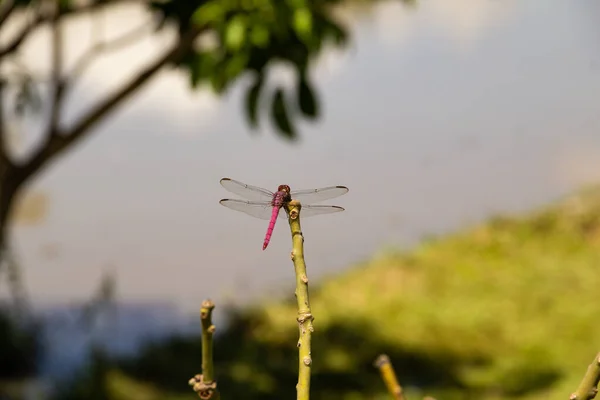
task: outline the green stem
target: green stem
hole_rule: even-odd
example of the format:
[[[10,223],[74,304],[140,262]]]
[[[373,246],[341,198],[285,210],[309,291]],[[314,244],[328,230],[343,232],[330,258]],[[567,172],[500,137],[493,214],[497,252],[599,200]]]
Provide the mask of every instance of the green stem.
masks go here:
[[[394,400],[406,400],[401,386],[397,379],[396,375],[390,360],[388,356],[382,353],[374,362],[374,366],[379,369],[383,380],[389,392]]]
[[[202,302],[200,313],[201,314],[202,336],[202,374],[199,374],[190,379],[189,384],[202,400],[217,400],[221,397],[218,391],[214,373],[213,356],[213,335],[215,331],[215,327],[212,323],[212,312],[215,306],[211,300],[206,300]]]
[[[299,339],[297,345],[299,352],[299,367],[297,388],[297,400],[309,400],[310,394],[310,384],[312,360],[311,355],[311,335],[313,331],[313,317],[310,307],[308,289],[308,281],[304,259],[303,244],[304,240],[301,229],[300,220],[301,203],[297,201],[293,200],[287,204],[288,218],[291,231],[293,247],[291,254],[291,258],[294,264],[296,279],[296,287],[295,294],[297,301],[298,313],[297,318],[299,329]]]
[[[216,327],[212,323],[212,312],[215,306],[211,300],[206,300],[202,302],[201,309],[202,339],[202,372],[205,382],[210,382],[214,381],[213,350],[213,335]]]
[[[598,353],[592,363],[588,367],[585,375],[576,391],[570,395],[569,400],[589,400],[594,399],[598,391],[597,387],[600,380],[600,353]]]

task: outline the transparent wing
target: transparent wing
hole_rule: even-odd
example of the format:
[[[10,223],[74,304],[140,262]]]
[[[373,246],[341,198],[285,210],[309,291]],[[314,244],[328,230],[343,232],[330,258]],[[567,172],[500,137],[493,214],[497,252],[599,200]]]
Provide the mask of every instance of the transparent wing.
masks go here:
[[[233,199],[220,199],[220,204],[233,210],[240,211],[254,217],[266,220],[270,220],[272,213],[272,207],[271,202],[263,202],[249,201]]]
[[[344,211],[345,209],[341,207],[337,206],[327,205],[305,205],[307,206],[302,205],[300,213],[300,217],[301,219],[317,215],[328,214]],[[287,213],[281,210],[280,214],[283,218],[287,219]]]
[[[323,188],[315,189],[302,190],[292,191],[290,196],[294,199],[307,204],[320,202],[326,200],[335,198],[347,193],[350,190],[344,186],[332,186]]]
[[[246,198],[250,200],[263,201],[271,201],[274,193],[262,188],[245,184],[241,182],[228,178],[223,178],[219,181],[223,187],[230,192],[241,196]]]

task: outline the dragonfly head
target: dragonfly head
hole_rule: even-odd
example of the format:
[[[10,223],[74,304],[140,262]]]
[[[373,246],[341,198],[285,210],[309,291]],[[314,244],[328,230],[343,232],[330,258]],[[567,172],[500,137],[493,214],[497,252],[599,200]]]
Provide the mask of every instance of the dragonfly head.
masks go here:
[[[288,195],[291,191],[290,187],[287,185],[280,185],[279,184],[278,191],[282,191],[288,193]]]

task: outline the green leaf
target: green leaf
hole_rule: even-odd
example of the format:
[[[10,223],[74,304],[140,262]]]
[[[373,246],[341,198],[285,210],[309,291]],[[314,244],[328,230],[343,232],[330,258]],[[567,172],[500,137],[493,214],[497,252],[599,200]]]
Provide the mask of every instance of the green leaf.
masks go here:
[[[214,53],[210,52],[202,52],[194,54],[190,64],[190,81],[193,88],[197,88],[202,81],[212,76],[216,68],[216,57]]]
[[[237,51],[241,48],[245,41],[246,31],[246,19],[241,15],[237,15],[231,19],[227,26],[225,34],[225,44],[227,48],[233,51]]]
[[[271,111],[271,116],[276,126],[279,130],[286,138],[291,139],[296,139],[296,133],[292,125],[289,117],[287,108],[284,97],[284,93],[283,89],[279,88],[275,91]]]
[[[197,8],[192,17],[193,22],[201,26],[205,25],[205,24],[222,22],[224,19],[226,11],[222,4],[217,1],[210,1]]]
[[[311,119],[317,118],[319,114],[319,107],[318,102],[313,89],[310,83],[303,74],[301,75],[298,83],[298,101],[300,110],[303,114]]]
[[[228,82],[225,72],[223,68],[217,68],[214,72],[210,77],[210,80],[213,91],[217,94],[222,94],[225,90],[227,86]]]
[[[193,89],[197,88],[201,79],[201,77],[199,65],[199,57],[201,57],[197,54],[193,54],[193,59],[190,63],[190,83]]]
[[[260,48],[265,48],[269,45],[270,39],[270,34],[268,28],[262,24],[258,24],[253,27],[250,34],[250,39],[253,45]]]
[[[246,111],[248,122],[253,129],[258,128],[258,107],[261,89],[262,89],[264,81],[264,76],[260,73],[255,79],[254,83],[250,87],[247,92],[245,98]]]
[[[330,22],[325,25],[325,30],[324,35],[332,38],[335,44],[340,46],[345,44],[348,38],[348,34],[342,27]]]
[[[228,80],[232,80],[238,77],[246,68],[250,56],[246,53],[238,53],[233,55],[230,59],[226,61],[226,66],[225,64],[224,71],[225,75]]]
[[[306,41],[310,40],[313,26],[313,20],[311,12],[308,8],[301,8],[294,11],[293,18],[293,26],[295,30],[298,35],[302,40]]]
[[[65,12],[70,10],[72,7],[72,0],[59,0],[58,5],[59,5],[59,9],[61,12]]]

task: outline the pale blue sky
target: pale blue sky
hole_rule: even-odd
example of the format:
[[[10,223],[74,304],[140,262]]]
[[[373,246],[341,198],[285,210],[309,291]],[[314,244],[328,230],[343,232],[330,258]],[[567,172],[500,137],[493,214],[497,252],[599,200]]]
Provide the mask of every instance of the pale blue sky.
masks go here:
[[[409,14],[391,3],[382,5],[370,19],[359,19],[354,26],[355,42],[349,51],[329,55],[316,71],[325,116],[318,124],[302,126],[302,141],[292,146],[267,131],[251,135],[240,112],[242,107],[240,86],[217,104],[208,95],[189,95],[184,79],[175,75],[162,77],[100,127],[93,137],[57,163],[35,182],[35,187],[51,192],[50,217],[42,227],[17,229],[15,241],[25,267],[27,288],[39,302],[64,302],[87,298],[106,267],[117,271],[119,297],[124,300],[163,299],[173,301],[185,310],[195,310],[203,298],[233,295],[238,301],[293,288],[289,228],[279,221],[267,252],[260,251],[267,223],[219,206],[218,200],[231,195],[219,186],[219,178],[226,176],[271,189],[284,182],[297,189],[341,184],[350,187],[350,193],[329,203],[345,206],[345,213],[311,218],[303,222],[309,277],[314,280],[366,259],[387,245],[407,246],[425,235],[450,231],[476,222],[493,213],[526,210],[600,178],[600,11],[595,0],[456,1],[426,0],[418,11]],[[87,81],[72,104],[73,110],[112,83],[111,69],[105,68]],[[47,243],[57,243],[62,251],[57,259],[46,259],[41,250]]]

